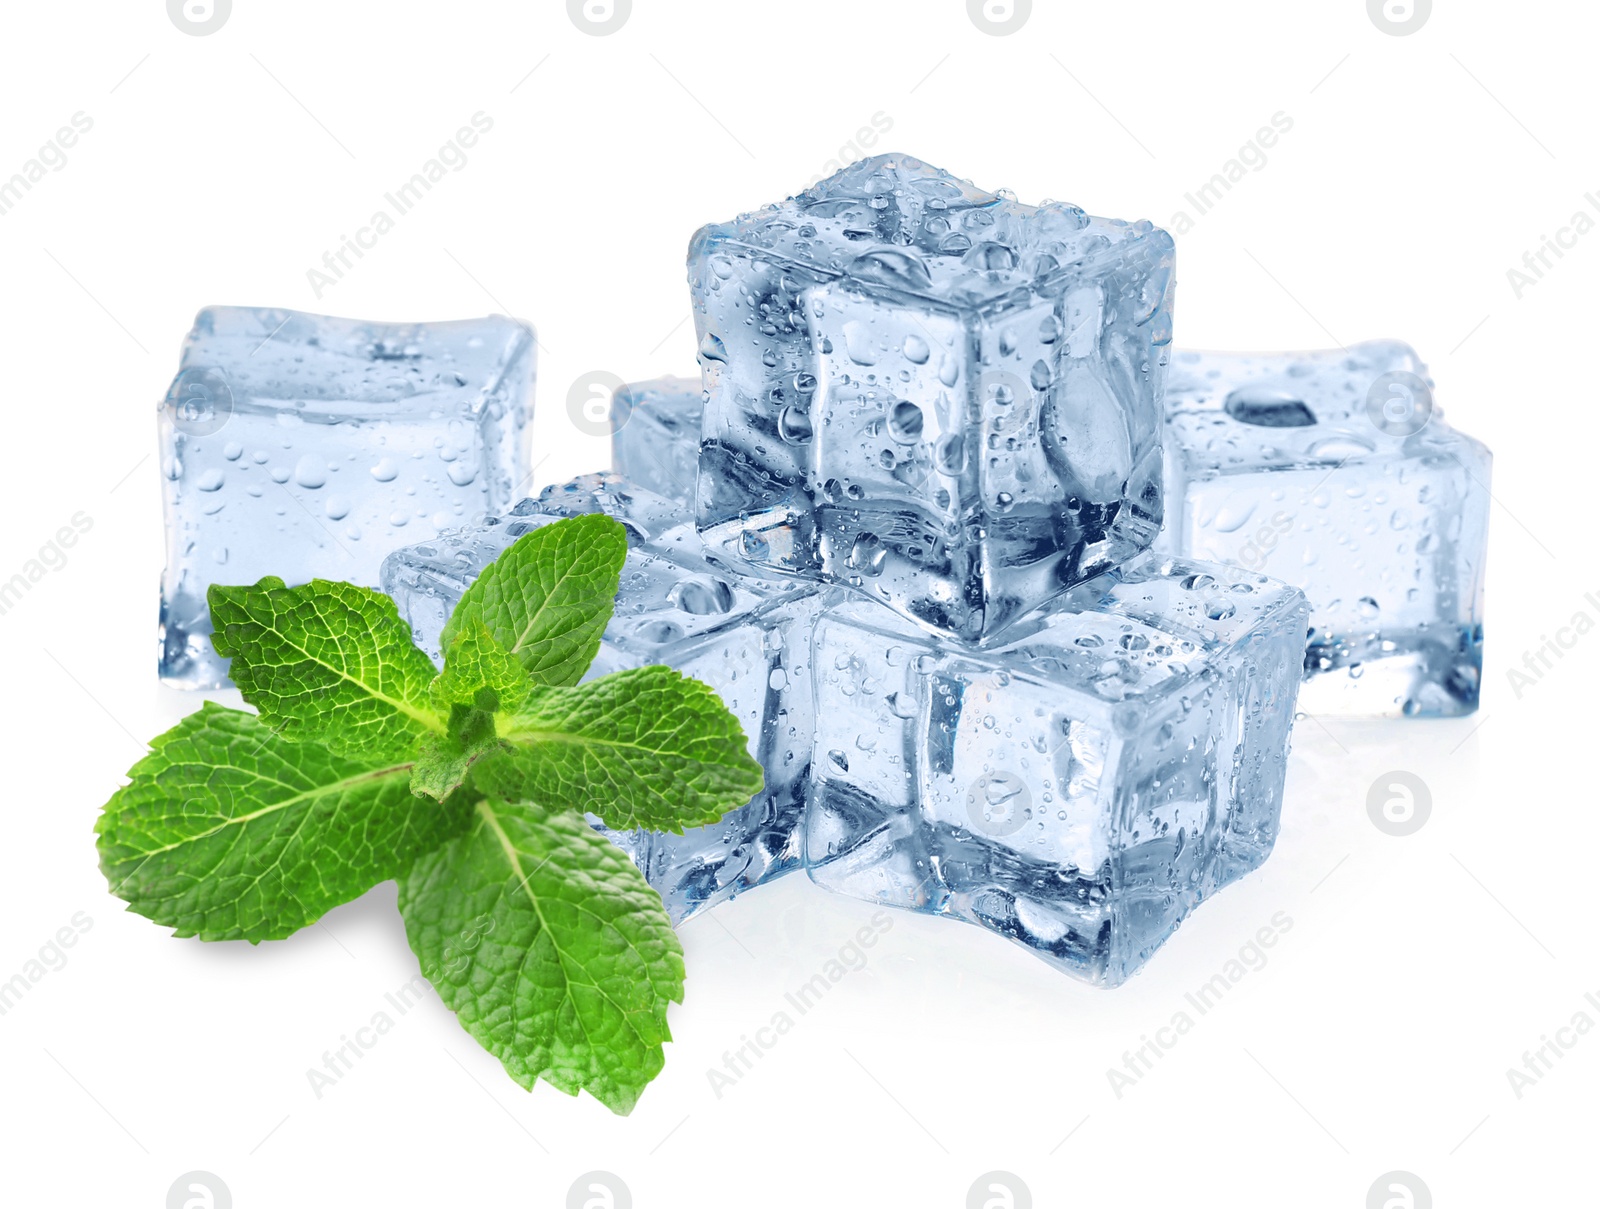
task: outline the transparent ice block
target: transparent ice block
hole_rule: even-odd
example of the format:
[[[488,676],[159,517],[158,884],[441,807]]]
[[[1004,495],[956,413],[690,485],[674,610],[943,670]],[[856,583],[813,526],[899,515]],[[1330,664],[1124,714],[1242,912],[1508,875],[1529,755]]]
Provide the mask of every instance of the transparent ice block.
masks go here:
[[[692,508],[695,494],[701,422],[704,400],[700,379],[667,377],[625,385],[612,396],[613,470],[633,484]]]
[[[698,523],[709,546],[760,570],[845,584],[930,628],[971,640],[991,636],[1029,609],[1149,546],[1161,523],[1160,393],[1171,334],[1174,252],[1171,237],[1149,223],[1094,218],[1068,204],[1023,205],[901,154],[860,161],[787,201],[699,231],[690,244],[689,274],[707,398],[699,467]]]
[[[964,920],[1014,940],[1078,979],[1113,987],[1135,972],[1199,902],[1263,862],[1276,838],[1307,614],[1300,591],[1243,570],[1146,554],[1071,590],[1014,626],[1001,645],[980,649],[928,636],[880,607],[856,600],[827,609],[815,629],[816,751],[805,839],[806,867],[819,885],[870,901]]]
[[[1482,660],[1482,611],[1491,457],[1485,446],[1448,426],[1434,403],[1426,368],[1409,346],[1395,341],[1376,341],[1324,352],[1261,354],[1177,352],[1166,394],[1167,524],[1157,546],[1173,553],[1236,564],[1302,587],[1313,605],[1300,708],[1315,714],[1441,716],[1471,713],[1478,705]]]
[[[528,324],[502,317],[424,324],[380,324],[271,309],[220,307],[200,311],[183,347],[179,370],[158,413],[168,560],[161,591],[159,669],[164,682],[187,689],[227,685],[226,663],[212,650],[206,592],[211,583],[248,584],[273,574],[294,585],[318,577],[377,587],[381,559],[400,544],[507,508],[527,484],[535,338]]]
[[[602,831],[629,854],[664,901],[675,924],[753,886],[799,867],[799,830],[809,778],[812,716],[809,631],[822,598],[805,585],[746,577],[705,551],[682,505],[636,488],[614,475],[591,475],[545,490],[537,500],[524,500],[504,517],[393,553],[383,564],[383,584],[424,649],[438,659],[438,636],[459,598],[484,567],[524,533],[565,516],[602,511],[624,524],[630,544],[614,614],[588,678],[636,666],[664,664],[710,684],[739,719],[766,777],[761,794],[717,823],[680,834]]]

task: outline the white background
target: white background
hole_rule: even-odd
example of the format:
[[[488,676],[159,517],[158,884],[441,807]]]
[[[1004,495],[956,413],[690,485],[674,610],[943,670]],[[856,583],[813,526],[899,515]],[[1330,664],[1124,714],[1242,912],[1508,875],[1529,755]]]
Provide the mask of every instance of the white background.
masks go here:
[[[1600,834],[1588,764],[1599,637],[1585,637],[1519,695],[1507,671],[1580,611],[1600,619],[1594,531],[1593,288],[1600,233],[1589,233],[1518,299],[1506,272],[1600,195],[1592,80],[1600,19],[1588,4],[1443,1],[1417,34],[1386,36],[1358,1],[1040,0],[1019,34],[981,33],[958,0],[636,0],[626,26],[606,38],[581,33],[559,3],[237,0],[226,26],[204,38],[178,32],[158,0],[7,4],[0,39],[0,179],[17,170],[79,110],[94,127],[0,222],[7,425],[0,579],[9,577],[80,510],[94,521],[67,561],[4,616],[5,837],[0,852],[0,981],[17,972],[78,911],[93,928],[0,1022],[0,1176],[7,1205],[160,1206],[181,1172],[215,1172],[240,1206],[563,1205],[575,1176],[599,1168],[625,1180],[637,1205],[964,1205],[975,1177],[998,1168],[1026,1182],[1036,1205],[1362,1206],[1382,1172],[1412,1171],[1440,1206],[1565,1205],[1592,1198],[1599,1028],[1518,1099],[1505,1072],[1600,994],[1591,887]],[[1496,452],[1483,710],[1467,720],[1299,724],[1279,847],[1265,867],[1203,907],[1128,986],[1092,991],[980,930],[898,913],[868,959],[719,1099],[706,1074],[847,943],[873,911],[791,877],[684,928],[690,978],[663,1074],[625,1120],[591,1100],[517,1088],[431,995],[319,1101],[305,1075],[417,971],[387,885],[282,944],[200,946],[122,912],[97,871],[91,825],[144,741],[199,704],[155,681],[156,588],[161,558],[154,414],[194,311],[205,303],[258,304],[407,321],[509,311],[539,326],[538,485],[603,465],[608,449],[567,419],[567,386],[597,368],[631,379],[695,369],[682,255],[692,230],[804,187],[881,114],[893,130],[871,150],[903,150],[991,186],[1166,224],[1280,110],[1294,128],[1179,244],[1178,344],[1195,348],[1314,348],[1387,335],[1411,340],[1431,364],[1448,417]],[[306,273],[479,110],[494,129],[345,279],[316,298]],[[1278,912],[1293,922],[1258,967],[1119,1098],[1106,1076]],[[1425,779],[1434,812],[1415,836],[1385,836],[1365,812],[1374,778],[1398,768]]]

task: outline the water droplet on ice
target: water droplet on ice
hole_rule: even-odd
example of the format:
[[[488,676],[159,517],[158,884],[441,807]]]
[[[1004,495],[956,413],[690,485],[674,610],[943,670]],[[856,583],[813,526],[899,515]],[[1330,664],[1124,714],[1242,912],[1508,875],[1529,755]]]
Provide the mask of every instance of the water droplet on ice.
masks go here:
[[[875,364],[878,358],[871,332],[867,325],[858,320],[851,320],[844,323],[843,332],[847,352],[851,360],[859,365],[870,366]]]
[[[1253,515],[1256,507],[1256,500],[1245,499],[1237,502],[1229,500],[1217,512],[1211,526],[1216,531],[1222,533],[1231,533],[1236,531],[1247,523]]]
[[[204,492],[213,492],[219,490],[224,484],[224,476],[220,470],[213,468],[202,473],[196,483],[197,488]]]
[[[643,624],[635,631],[635,635],[639,640],[654,645],[664,645],[682,637],[684,632],[680,626],[668,620],[654,620]]]
[[[339,495],[329,496],[324,505],[324,512],[330,519],[340,520],[347,516],[351,506],[349,500]]]
[[[380,482],[391,482],[398,476],[398,467],[394,460],[388,457],[383,457],[374,465],[370,469],[371,477]]]
[[[924,420],[922,411],[916,404],[909,401],[901,401],[893,407],[888,422],[889,435],[897,442],[909,444],[920,440],[923,432]]]
[[[732,587],[723,580],[707,577],[694,577],[682,581],[673,587],[667,596],[668,602],[681,611],[697,615],[723,614],[732,610],[734,603],[734,593]]]
[[[991,271],[1004,271],[1014,269],[1017,263],[1016,253],[1009,247],[1004,244],[991,241],[977,244],[964,258],[964,263],[974,268]]]
[[[950,433],[937,444],[935,455],[936,466],[940,473],[953,476],[959,474],[965,465],[966,456],[964,438],[958,433]]]
[[[914,333],[906,336],[902,346],[902,351],[907,360],[919,365],[927,362],[930,356],[930,349],[926,341]]]
[[[457,460],[448,465],[447,475],[451,482],[457,486],[462,487],[469,485],[475,480],[477,471],[476,465],[465,460]]]
[[[887,555],[887,551],[880,539],[874,534],[867,532],[859,535],[853,544],[848,559],[849,566],[864,576],[875,577],[881,574]]]
[[[1324,438],[1312,443],[1307,450],[1307,455],[1322,460],[1335,460],[1342,461],[1373,453],[1375,449],[1374,445],[1365,439],[1348,434],[1342,434]]]
[[[713,333],[707,332],[698,346],[698,352],[701,357],[707,360],[722,362],[727,362],[727,354],[723,342]]]
[[[802,445],[810,442],[813,436],[813,430],[811,420],[807,410],[797,405],[791,404],[784,408],[780,414],[778,424],[778,432],[781,439],[789,444]]]
[[[326,461],[309,453],[304,455],[297,461],[294,472],[295,481],[301,486],[308,489],[316,489],[322,487],[326,481],[327,471]]]
[[[853,275],[867,280],[916,291],[932,289],[932,279],[926,264],[918,257],[905,251],[890,249],[878,249],[861,255],[852,262],[850,269]]]

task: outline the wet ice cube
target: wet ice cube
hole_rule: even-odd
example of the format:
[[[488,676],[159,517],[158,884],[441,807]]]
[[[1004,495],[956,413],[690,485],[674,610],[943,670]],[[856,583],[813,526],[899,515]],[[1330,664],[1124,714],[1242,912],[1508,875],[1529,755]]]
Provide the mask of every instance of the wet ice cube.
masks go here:
[[[615,474],[592,474],[545,488],[538,498],[524,498],[502,516],[484,518],[477,524],[445,532],[428,541],[394,551],[381,566],[381,589],[396,600],[401,615],[411,625],[416,642],[437,663],[443,661],[438,638],[455,606],[467,588],[487,566],[525,533],[563,517],[599,513],[613,517],[626,527],[631,550],[654,544],[692,518],[685,505],[640,489]],[[646,572],[661,597],[671,585],[673,571],[659,559],[635,558],[629,570]],[[645,608],[648,594],[627,592],[617,601],[617,618]],[[699,544],[681,541],[677,544],[691,558]],[[630,576],[624,583],[624,590],[634,583]]]
[[[848,585],[932,629],[971,639],[994,634],[1023,612],[1150,545],[1161,521],[1160,393],[1170,336],[1174,251],[1169,235],[1149,223],[1094,218],[1068,204],[1024,205],[903,155],[881,155],[853,165],[784,203],[701,229],[690,244],[689,271],[707,401],[702,436],[697,519],[708,545],[770,573],[798,575]]]
[[[167,556],[161,596],[159,673],[176,687],[209,688],[227,684],[226,665],[212,650],[206,592],[211,583],[248,584],[272,574],[294,585],[318,577],[377,587],[381,560],[398,545],[509,507],[527,482],[535,341],[529,325],[503,317],[425,324],[379,324],[272,309],[219,307],[200,311],[183,347],[179,369],[159,412]]]
[[[613,470],[634,484],[692,507],[695,493],[702,412],[704,399],[700,379],[668,377],[627,385],[615,392],[612,400]]]
[[[1166,394],[1167,522],[1158,547],[1187,556],[1230,562],[1302,587],[1313,605],[1301,708],[1316,714],[1457,716],[1477,708],[1482,659],[1482,606],[1491,456],[1479,442],[1450,428],[1435,405],[1426,368],[1409,345],[1382,340],[1335,351],[1262,355],[1176,352]]]
[[[636,666],[664,664],[711,685],[739,720],[765,773],[765,788],[752,801],[713,824],[678,834],[605,831],[636,862],[676,922],[799,866],[799,830],[809,778],[812,716],[808,631],[822,599],[806,585],[750,578],[705,551],[682,505],[634,487],[614,475],[591,475],[547,490],[536,500],[523,500],[508,516],[391,554],[383,566],[383,583],[424,649],[438,658],[438,636],[454,605],[479,573],[522,534],[566,516],[600,511],[622,522],[628,531],[629,551],[615,610],[588,678]]]
[[[815,629],[816,753],[804,848],[811,877],[825,887],[878,903],[960,918],[1012,939],[1078,979],[1112,987],[1132,975],[1199,902],[1264,861],[1276,838],[1307,613],[1300,591],[1243,570],[1146,554],[1075,588],[1021,621],[993,648],[974,648],[928,636],[875,605],[854,600],[826,610]]]

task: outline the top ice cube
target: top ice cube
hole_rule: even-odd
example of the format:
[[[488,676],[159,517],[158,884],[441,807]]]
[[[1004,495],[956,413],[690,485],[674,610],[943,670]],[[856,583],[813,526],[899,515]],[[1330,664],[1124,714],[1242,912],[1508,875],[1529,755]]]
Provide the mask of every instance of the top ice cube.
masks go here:
[[[784,203],[700,230],[689,246],[689,272],[708,399],[702,433],[696,520],[708,545],[763,571],[846,583],[934,631],[976,640],[997,634],[1010,620],[1148,546],[1162,524],[1160,396],[1171,333],[1174,250],[1171,237],[1149,223],[1094,218],[1068,204],[1023,205],[904,155],[883,155],[859,162]]]
[[[206,688],[227,684],[225,662],[212,651],[206,593],[212,583],[247,584],[273,574],[294,585],[318,577],[377,587],[382,558],[398,546],[506,509],[526,486],[535,338],[526,323],[503,317],[425,324],[380,324],[273,309],[220,307],[201,310],[183,348],[181,366],[159,411],[167,553],[161,600],[160,673],[173,687]]]

